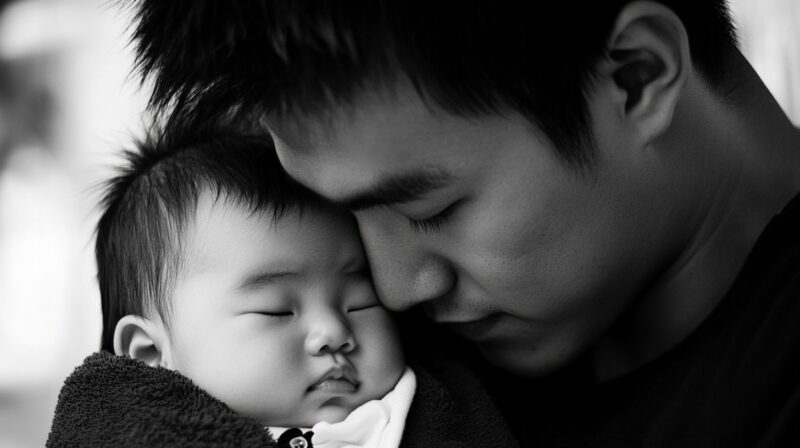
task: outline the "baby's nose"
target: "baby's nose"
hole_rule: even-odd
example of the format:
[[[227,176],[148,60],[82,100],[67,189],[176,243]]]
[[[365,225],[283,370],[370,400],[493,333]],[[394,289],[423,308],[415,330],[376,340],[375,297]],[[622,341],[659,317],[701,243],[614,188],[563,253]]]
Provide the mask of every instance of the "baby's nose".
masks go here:
[[[356,348],[356,341],[352,333],[346,324],[339,319],[327,319],[323,322],[319,322],[313,325],[306,339],[305,346],[307,352],[312,355],[321,355],[339,352],[348,353],[352,351]]]

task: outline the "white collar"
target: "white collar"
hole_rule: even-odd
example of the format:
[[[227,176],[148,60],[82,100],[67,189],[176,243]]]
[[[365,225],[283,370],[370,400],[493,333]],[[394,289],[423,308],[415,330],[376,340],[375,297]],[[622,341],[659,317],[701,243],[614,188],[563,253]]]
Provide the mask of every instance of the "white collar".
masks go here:
[[[314,448],[395,448],[399,446],[402,436],[406,419],[416,388],[416,379],[412,370],[406,366],[404,373],[394,388],[379,400],[372,400],[363,404],[351,412],[343,421],[335,423],[319,422],[310,429],[314,433],[312,440]],[[290,428],[276,427],[270,427],[270,432],[276,440],[284,432]],[[303,432],[310,430],[306,427]]]

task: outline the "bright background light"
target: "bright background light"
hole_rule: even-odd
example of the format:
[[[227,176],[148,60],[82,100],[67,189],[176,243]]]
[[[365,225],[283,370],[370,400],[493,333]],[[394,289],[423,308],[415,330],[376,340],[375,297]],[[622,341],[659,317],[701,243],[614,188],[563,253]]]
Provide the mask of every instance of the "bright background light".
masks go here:
[[[0,0],[0,217],[0,448],[44,446],[60,385],[76,364],[99,347],[100,309],[93,257],[92,233],[96,221],[97,183],[108,176],[108,167],[117,161],[116,155],[141,131],[146,92],[138,88],[136,77],[130,74],[132,61],[125,34],[129,18],[112,0]],[[740,27],[742,49],[794,122],[800,124],[800,4],[797,0],[733,0],[732,7]]]
[[[146,95],[130,75],[132,60],[124,35],[129,20],[124,11],[109,1],[73,0],[0,1],[0,209],[0,447],[44,447],[58,391],[66,375],[99,345],[100,310],[93,258],[92,232],[96,221],[97,183],[108,175],[107,167],[115,162],[114,155],[140,131]]]

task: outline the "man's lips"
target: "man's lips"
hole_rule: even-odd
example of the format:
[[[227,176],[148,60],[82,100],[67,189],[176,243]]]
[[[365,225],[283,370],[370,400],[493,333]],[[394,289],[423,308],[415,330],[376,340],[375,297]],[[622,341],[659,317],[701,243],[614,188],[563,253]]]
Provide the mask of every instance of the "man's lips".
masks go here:
[[[353,393],[357,390],[360,383],[357,379],[351,366],[347,365],[339,365],[331,368],[316,382],[309,387],[308,391],[317,391],[335,394],[344,394]]]
[[[502,318],[502,314],[493,314],[476,320],[460,322],[439,322],[445,324],[456,334],[464,338],[475,342],[479,342],[490,338],[494,330]]]

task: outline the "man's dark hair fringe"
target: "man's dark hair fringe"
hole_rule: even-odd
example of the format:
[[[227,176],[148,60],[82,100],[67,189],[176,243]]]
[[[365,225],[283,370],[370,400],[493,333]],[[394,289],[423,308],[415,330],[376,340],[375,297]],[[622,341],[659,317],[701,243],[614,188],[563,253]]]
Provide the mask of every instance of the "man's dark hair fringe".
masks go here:
[[[400,78],[407,78],[425,100],[461,117],[501,112],[509,108],[524,115],[543,130],[567,162],[579,166],[591,159],[592,140],[585,96],[592,83],[595,64],[607,54],[607,38],[622,7],[631,0],[535,1],[531,0],[431,1],[409,0],[359,0],[338,1],[264,0],[225,2],[203,0],[129,0],[136,16],[133,37],[137,53],[137,66],[142,78],[153,78],[152,109],[179,121],[189,116],[210,117],[223,112],[247,115],[254,124],[266,114],[321,113],[352,102],[367,88],[391,86]],[[727,62],[737,43],[725,0],[659,0],[681,17],[688,31],[693,61],[711,85],[723,91],[730,71]]]

